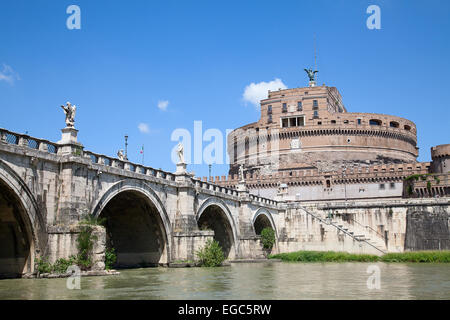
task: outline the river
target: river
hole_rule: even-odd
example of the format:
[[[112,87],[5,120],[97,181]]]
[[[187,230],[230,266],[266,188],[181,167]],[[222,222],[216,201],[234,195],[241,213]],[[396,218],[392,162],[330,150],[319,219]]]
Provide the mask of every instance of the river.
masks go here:
[[[215,268],[151,268],[120,270],[121,274],[117,276],[89,277],[81,277],[81,290],[70,290],[66,288],[67,279],[12,279],[0,280],[0,299],[184,299],[243,299],[247,300],[256,299],[450,299],[450,264],[390,263],[300,263],[268,262],[266,263],[240,263],[225,267]],[[378,266],[380,288],[368,289],[367,280],[373,274],[366,271],[373,265]]]

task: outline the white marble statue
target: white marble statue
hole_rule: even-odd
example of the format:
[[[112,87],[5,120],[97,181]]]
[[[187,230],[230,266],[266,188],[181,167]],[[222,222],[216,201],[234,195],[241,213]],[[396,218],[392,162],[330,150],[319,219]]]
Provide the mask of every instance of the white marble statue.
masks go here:
[[[74,120],[76,112],[76,106],[71,104],[72,103],[68,102],[67,101],[66,106],[62,105],[61,106],[62,109],[64,110],[66,118],[65,117],[66,127],[68,127],[73,128],[75,120]]]
[[[179,159],[179,163],[185,163],[184,156],[184,147],[182,143],[180,141],[177,146],[177,154]]]
[[[240,181],[244,181],[245,180],[244,177],[244,169],[242,163],[239,167],[239,175]]]
[[[123,150],[122,149],[118,151],[117,154],[117,155],[119,159],[120,160],[124,161],[125,159]]]

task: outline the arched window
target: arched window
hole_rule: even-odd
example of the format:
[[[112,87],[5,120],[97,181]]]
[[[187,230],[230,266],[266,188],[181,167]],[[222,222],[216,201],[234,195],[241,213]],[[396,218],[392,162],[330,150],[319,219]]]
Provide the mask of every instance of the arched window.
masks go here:
[[[397,128],[399,127],[399,123],[394,121],[391,121],[390,123],[390,127]]]
[[[381,120],[375,119],[371,119],[369,122],[370,126],[371,125],[381,126],[382,122]]]

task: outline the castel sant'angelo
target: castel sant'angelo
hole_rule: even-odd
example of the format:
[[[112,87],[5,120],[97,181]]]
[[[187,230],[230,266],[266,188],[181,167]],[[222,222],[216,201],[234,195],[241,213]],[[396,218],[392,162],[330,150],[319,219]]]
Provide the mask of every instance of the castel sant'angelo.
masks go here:
[[[243,126],[231,132],[228,137],[228,153],[230,157],[230,177],[215,178],[217,183],[228,186],[235,186],[242,182],[250,192],[264,197],[306,201],[325,200],[412,197],[438,197],[450,194],[448,176],[450,165],[450,144],[440,145],[432,148],[432,162],[417,162],[418,153],[416,125],[410,120],[396,116],[383,114],[348,112],[337,88],[324,85],[318,86],[314,78],[315,72],[305,69],[310,79],[308,87],[269,91],[268,98],[260,101],[261,115],[259,121]]]

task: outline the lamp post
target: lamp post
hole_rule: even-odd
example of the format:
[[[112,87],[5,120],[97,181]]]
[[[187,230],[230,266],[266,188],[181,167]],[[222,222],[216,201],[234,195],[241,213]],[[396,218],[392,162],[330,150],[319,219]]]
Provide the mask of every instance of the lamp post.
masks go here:
[[[128,142],[127,144],[128,136],[129,135],[125,135],[125,156],[124,156],[126,161],[127,160],[128,160],[127,154],[127,150]]]

